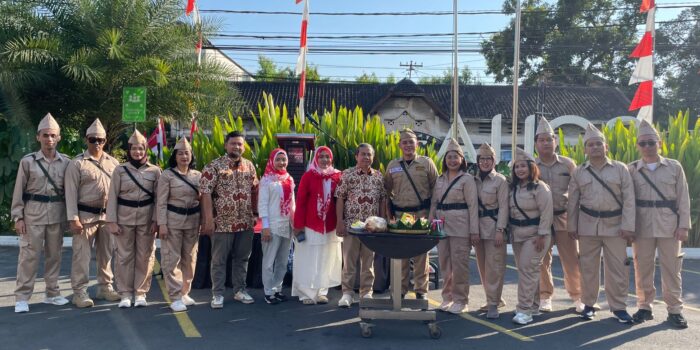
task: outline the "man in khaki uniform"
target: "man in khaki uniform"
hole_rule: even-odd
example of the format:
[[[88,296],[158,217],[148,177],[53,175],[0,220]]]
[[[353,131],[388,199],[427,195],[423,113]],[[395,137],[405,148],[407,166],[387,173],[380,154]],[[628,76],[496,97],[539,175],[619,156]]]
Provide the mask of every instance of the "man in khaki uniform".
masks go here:
[[[70,225],[70,230],[73,234],[72,247],[73,251],[71,273],[71,283],[74,294],[71,302],[79,308],[92,307],[94,303],[87,293],[87,289],[89,281],[89,268],[91,257],[91,247],[95,245],[98,289],[95,298],[111,301],[120,300],[119,296],[112,287],[113,277],[111,264],[113,247],[112,238],[105,225],[106,213],[106,206],[112,171],[119,165],[116,159],[103,152],[103,148],[106,141],[106,131],[98,118],[86,131],[87,151],[79,155],[68,165],[65,178],[67,219]]]
[[[384,177],[384,185],[390,200],[387,210],[387,215],[390,219],[399,219],[403,213],[415,214],[417,218],[428,217],[431,197],[438,175],[436,166],[430,158],[417,155],[418,141],[415,133],[409,129],[404,129],[400,134],[400,148],[403,155],[401,159],[394,159],[388,163]],[[428,261],[428,253],[413,257],[414,263],[414,290],[418,299],[424,299],[428,289],[429,268]],[[402,295],[408,291],[409,279],[409,259],[404,259],[402,263]]]
[[[626,303],[629,281],[629,271],[625,263],[627,258],[626,251],[627,242],[633,240],[635,225],[635,201],[634,186],[626,165],[610,159],[606,156],[608,150],[604,135],[590,123],[584,136],[585,153],[589,160],[576,168],[569,185],[568,222],[568,230],[573,239],[579,240],[580,250],[580,266],[582,282],[582,301],[585,305],[581,315],[584,319],[592,319],[595,315],[594,305],[598,298],[600,282],[600,254],[602,249],[604,254],[605,284],[606,299],[611,310],[621,323],[632,324],[633,320],[626,310]]]
[[[16,232],[20,235],[15,298],[15,313],[29,312],[28,302],[32,295],[42,249],[45,257],[44,276],[46,286],[46,296],[44,303],[56,305],[65,305],[69,301],[60,295],[58,280],[61,261],[61,253],[66,216],[64,198],[64,174],[70,158],[56,151],[58,143],[61,139],[59,125],[49,112],[42,120],[37,129],[37,140],[41,145],[41,149],[22,158],[19,165],[12,200],[11,213]]]
[[[566,209],[568,198],[568,186],[576,165],[572,159],[556,154],[557,140],[552,127],[544,117],[540,117],[535,137],[535,145],[538,155],[535,161],[540,171],[541,180],[549,185],[553,200],[553,225],[554,235],[550,246],[545,254],[541,268],[540,281],[540,311],[547,312],[552,311],[552,297],[554,290],[553,280],[551,271],[552,255],[552,247],[556,243],[564,274],[564,284],[577,312],[581,312],[584,306],[581,300],[581,286],[578,256],[578,242],[570,238],[567,231],[567,218]]]
[[[637,302],[638,310],[633,317],[636,322],[642,322],[653,319],[652,306],[656,293],[654,285],[655,265],[655,254],[658,248],[659,263],[661,272],[663,299],[667,306],[668,314],[667,321],[676,328],[688,328],[687,322],[681,312],[683,308],[681,276],[683,257],[681,250],[681,242],[687,240],[691,225],[690,214],[690,202],[687,181],[681,164],[675,160],[665,158],[659,155],[660,139],[658,132],[646,121],[642,121],[638,129],[637,146],[643,158],[631,163],[629,167],[636,191],[636,237],[633,245]]]

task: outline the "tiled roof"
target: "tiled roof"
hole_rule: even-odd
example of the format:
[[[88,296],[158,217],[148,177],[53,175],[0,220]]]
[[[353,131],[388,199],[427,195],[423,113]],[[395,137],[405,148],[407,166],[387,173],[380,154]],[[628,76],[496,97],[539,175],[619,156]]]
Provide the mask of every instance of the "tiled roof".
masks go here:
[[[438,109],[437,114],[445,118],[451,114],[451,85],[415,84],[407,78],[395,84],[321,83],[307,83],[305,106],[307,112],[330,110],[333,100],[339,106],[351,107],[360,106],[366,112],[372,112],[385,100],[390,97],[425,97],[432,106]],[[533,87],[521,87],[519,93],[519,116],[533,115],[539,110],[538,93],[540,101],[544,101],[545,111],[555,117],[566,115],[577,115],[592,120],[606,120],[623,115],[630,115],[627,109],[631,101],[617,88],[602,87],[549,86],[545,88]],[[461,85],[459,107],[462,118],[489,118],[501,113],[504,119],[512,119],[512,86]],[[262,101],[262,93],[266,92],[273,95],[276,105],[286,104],[290,112],[298,103],[298,82],[238,82],[234,83],[251,111],[257,112],[257,104]]]

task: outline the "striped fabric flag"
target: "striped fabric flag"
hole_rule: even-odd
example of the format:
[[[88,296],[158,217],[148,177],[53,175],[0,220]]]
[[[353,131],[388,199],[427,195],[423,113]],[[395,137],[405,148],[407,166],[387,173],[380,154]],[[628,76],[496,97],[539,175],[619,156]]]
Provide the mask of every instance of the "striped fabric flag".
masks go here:
[[[191,14],[195,7],[195,0],[187,0],[187,3],[185,11],[186,15],[188,16]]]
[[[193,13],[193,23],[198,33],[198,41],[195,45],[195,52],[197,56],[197,63],[199,67],[201,64],[203,43],[202,24],[201,20],[200,13],[196,5],[195,0],[188,0],[186,11],[186,15],[189,16]]]
[[[654,90],[653,86],[654,74],[653,52],[654,50],[655,28],[655,11],[656,9],[654,0],[643,0],[639,11],[642,13],[647,13],[647,17],[645,33],[640,41],[629,57],[638,58],[638,61],[629,81],[629,85],[635,84],[639,84],[636,92],[629,108],[630,111],[639,109],[637,120],[646,120],[651,124],[653,121],[653,100]]]
[[[148,139],[147,142],[148,146],[152,151],[153,153],[157,154],[160,160],[163,160],[163,149],[166,145],[166,139],[164,125],[162,118],[158,118],[158,122],[155,129]]]
[[[295,71],[296,76],[301,74],[298,93],[299,99],[299,115],[302,125],[305,123],[304,101],[306,78],[306,56],[308,51],[307,46],[307,32],[309,13],[309,0],[296,0],[296,5],[303,1],[304,5],[302,17],[300,40],[300,49]]]

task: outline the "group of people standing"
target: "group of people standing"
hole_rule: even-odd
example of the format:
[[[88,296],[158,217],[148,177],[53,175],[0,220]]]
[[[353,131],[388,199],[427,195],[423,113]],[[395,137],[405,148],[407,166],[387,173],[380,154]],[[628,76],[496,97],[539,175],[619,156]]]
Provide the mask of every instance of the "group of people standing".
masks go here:
[[[12,204],[12,217],[20,237],[15,312],[27,312],[42,248],[45,255],[46,304],[64,305],[69,302],[58,291],[61,244],[66,221],[73,236],[72,303],[81,308],[95,305],[87,292],[91,246],[96,248],[98,299],[117,301],[120,308],[146,306],[155,260],[155,238],[160,237],[162,268],[172,311],[183,311],[196,302],[189,296],[194,273],[200,235],[211,235],[212,309],[223,308],[227,276],[233,285],[233,299],[245,304],[253,303],[245,282],[256,220],[261,219],[262,269],[265,303],[277,304],[289,298],[281,291],[291,245],[294,249],[292,295],[307,305],[328,303],[328,289],[340,285],[343,292],[337,306],[347,308],[357,301],[355,279],[359,275],[359,297],[372,299],[374,287],[374,253],[348,232],[351,224],[376,215],[394,221],[405,212],[440,222],[445,237],[438,245],[439,264],[444,277],[441,310],[457,314],[468,312],[470,267],[469,256],[473,246],[486,299],[485,316],[494,320],[505,305],[502,294],[506,264],[506,244],[512,243],[518,274],[518,297],[513,323],[529,324],[538,313],[552,311],[552,246],[556,244],[564,272],[565,287],[581,317],[589,320],[596,315],[602,250],[604,254],[606,300],[619,322],[632,323],[653,319],[655,253],[658,249],[668,321],[679,329],[688,325],[681,312],[681,242],[687,239],[690,222],[690,205],[686,178],[679,162],[659,156],[660,134],[646,122],[640,123],[637,146],[643,158],[628,165],[608,159],[605,136],[591,124],[583,135],[587,161],[578,167],[571,159],[556,154],[557,139],[549,123],[541,117],[535,136],[537,158],[517,148],[513,155],[511,180],[495,171],[495,150],[486,143],[478,149],[475,174],[470,173],[461,145],[449,138],[441,175],[431,159],[417,154],[418,141],[415,133],[407,128],[400,133],[401,158],[390,161],[384,173],[372,168],[376,150],[369,144],[359,144],[355,151],[356,166],[342,171],[334,169],[331,149],[318,146],[298,187],[287,170],[288,156],[283,149],[272,150],[260,181],[252,162],[242,157],[245,145],[244,134],[234,131],[225,136],[225,153],[197,172],[191,146],[184,137],[177,143],[165,171],[147,161],[147,140],[136,130],[128,140],[127,162],[121,164],[103,151],[107,133],[98,119],[86,131],[87,150],[72,160],[56,151],[61,129],[50,113],[40,123],[36,135],[42,149],[24,157],[20,163]],[[413,258],[413,290],[417,299],[427,298],[429,269],[427,252]],[[629,278],[626,249],[628,242],[633,244],[638,311],[631,317],[625,309]],[[402,298],[409,290],[409,259],[403,261],[401,290]],[[227,275],[227,261],[231,260],[231,277]]]

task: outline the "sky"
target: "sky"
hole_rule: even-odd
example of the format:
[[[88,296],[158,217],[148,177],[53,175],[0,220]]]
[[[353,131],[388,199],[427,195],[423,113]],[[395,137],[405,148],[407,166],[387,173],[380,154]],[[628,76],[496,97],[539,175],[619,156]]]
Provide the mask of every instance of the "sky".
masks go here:
[[[356,35],[363,36],[402,34],[430,34],[434,33],[451,34],[453,30],[452,15],[432,16],[332,16],[314,15],[314,12],[385,12],[452,11],[453,0],[309,0],[310,16],[308,28],[308,64],[317,65],[320,75],[331,79],[352,81],[361,74],[374,72],[382,81],[391,75],[399,79],[409,76],[406,68],[399,65],[413,62],[423,66],[411,73],[414,79],[434,75],[441,75],[444,70],[452,66],[452,36],[410,38],[367,38],[333,39],[314,38],[320,36]],[[224,52],[251,73],[258,71],[257,57],[261,54],[273,59],[279,67],[294,67],[298,54],[302,4],[296,5],[294,0],[196,0],[203,17],[211,17],[221,23],[221,36],[208,38],[214,45],[225,47]],[[486,74],[486,63],[479,51],[481,41],[488,38],[489,34],[460,34],[460,47],[476,51],[459,53],[459,66],[468,65],[474,76],[486,84],[493,84],[493,79]],[[502,14],[462,14],[458,20],[458,32],[463,33],[481,33],[502,30],[513,17]],[[458,11],[468,11],[501,10],[502,0],[458,0]],[[367,54],[381,49],[385,44],[393,48],[399,46],[409,50],[441,49],[445,52],[388,54]],[[206,10],[265,11],[284,11],[299,13],[290,15],[276,15],[211,12]],[[314,48],[335,48],[339,46],[365,50],[360,53],[315,53]],[[672,20],[682,10],[659,8],[657,12],[656,21]],[[260,50],[260,46],[281,46],[294,49],[293,52],[271,52]],[[668,4],[688,4],[699,5],[698,1],[656,0],[657,6]],[[259,38],[224,37],[227,35],[253,35]],[[287,38],[268,38],[271,36],[287,36]],[[639,23],[639,32],[643,31],[643,23]]]

